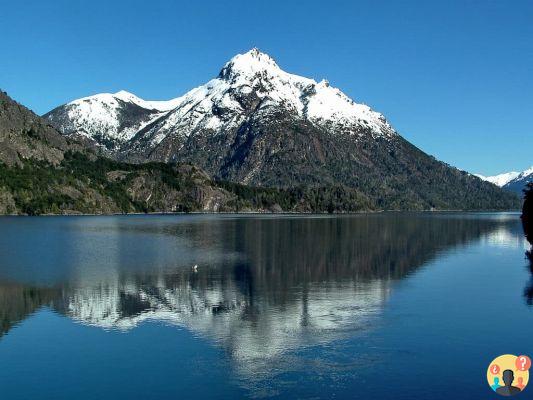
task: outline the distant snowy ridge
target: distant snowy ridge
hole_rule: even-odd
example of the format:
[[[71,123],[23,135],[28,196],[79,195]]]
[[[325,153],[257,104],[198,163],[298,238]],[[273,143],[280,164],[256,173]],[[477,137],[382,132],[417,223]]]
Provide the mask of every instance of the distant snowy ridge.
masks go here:
[[[475,174],[475,177],[476,176],[483,180],[487,181],[496,185],[500,187],[502,187],[506,184],[520,175],[520,172],[511,171],[511,172],[504,173],[493,176],[486,176],[479,174]]]
[[[533,166],[521,172],[517,172],[513,171],[512,172],[504,173],[494,176],[485,177],[485,176],[476,174],[479,178],[492,183],[507,190],[515,192],[521,194],[523,189],[528,182],[533,182]]]
[[[516,177],[512,180],[524,179],[522,178],[531,177],[533,174],[533,166],[531,166],[531,167],[523,171]]]

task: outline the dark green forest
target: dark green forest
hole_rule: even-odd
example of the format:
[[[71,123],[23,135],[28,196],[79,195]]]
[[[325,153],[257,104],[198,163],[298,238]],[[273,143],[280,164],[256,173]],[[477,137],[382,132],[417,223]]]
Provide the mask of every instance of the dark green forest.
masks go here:
[[[135,198],[132,188],[135,179],[142,175],[146,175],[157,181],[165,191],[171,190],[181,193],[189,193],[197,191],[199,186],[217,190],[223,195],[224,205],[219,211],[264,211],[281,212],[285,211],[314,212],[351,212],[375,209],[371,203],[355,190],[342,187],[333,187],[281,189],[252,187],[224,181],[213,181],[199,170],[191,166],[186,167],[162,163],[128,164],[101,157],[92,158],[81,152],[67,152],[64,159],[57,168],[43,161],[25,160],[22,166],[12,166],[0,165],[0,193],[7,191],[13,200],[10,208],[6,209],[6,213],[20,213],[30,215],[69,213],[73,211],[84,213],[98,213],[104,198],[113,211],[119,213],[170,211],[185,212],[202,211],[201,202],[191,196],[182,196],[180,204],[169,204],[165,208],[155,207]],[[112,173],[119,173],[121,179],[109,178]]]
[[[407,193],[399,203],[397,196],[387,196],[377,193],[372,197],[360,190],[339,185],[284,188],[253,187],[221,180],[213,180],[201,170],[190,165],[158,163],[132,164],[120,162],[86,153],[67,151],[63,160],[58,166],[52,166],[45,161],[25,160],[22,165],[8,166],[0,163],[0,203],[5,203],[3,213],[35,215],[46,214],[97,213],[193,212],[198,211],[241,212],[288,212],[337,213],[382,210],[422,210],[431,208],[415,197],[411,199]],[[516,207],[507,195],[499,199],[491,199],[501,210]],[[480,209],[484,205],[465,199],[465,209]],[[211,198],[217,198],[217,205],[215,209],[205,208]]]

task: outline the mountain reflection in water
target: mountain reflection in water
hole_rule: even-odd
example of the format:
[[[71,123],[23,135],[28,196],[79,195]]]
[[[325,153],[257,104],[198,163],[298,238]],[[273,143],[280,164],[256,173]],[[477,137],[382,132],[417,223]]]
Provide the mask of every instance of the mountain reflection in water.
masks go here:
[[[317,343],[327,343],[374,327],[394,282],[414,272],[440,253],[479,239],[494,240],[516,240],[517,234],[506,229],[507,218],[471,218],[449,214],[384,214],[337,217],[316,217],[160,216],[75,218],[26,219],[18,234],[2,236],[0,247],[0,337],[35,311],[45,306],[80,323],[103,328],[127,331],[145,321],[159,321],[185,328],[221,346],[232,358],[242,362],[271,359],[286,351]],[[7,231],[15,219],[5,219],[1,227]],[[31,243],[32,253],[24,251]]]

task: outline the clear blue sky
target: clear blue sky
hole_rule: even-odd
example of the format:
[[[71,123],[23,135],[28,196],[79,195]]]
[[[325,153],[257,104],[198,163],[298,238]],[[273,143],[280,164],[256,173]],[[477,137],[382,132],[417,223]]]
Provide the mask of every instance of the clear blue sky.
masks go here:
[[[469,171],[490,174],[511,170],[521,170],[533,165],[533,1],[448,0],[442,1],[246,1],[109,1],[39,1],[4,1],[0,10],[0,87],[17,100],[40,114],[73,99],[101,92],[130,91],[146,99],[166,99],[176,97],[214,77],[228,59],[255,46],[268,53],[287,71],[317,79],[326,78],[358,102],[363,102],[383,113],[403,136],[425,151],[448,163]]]

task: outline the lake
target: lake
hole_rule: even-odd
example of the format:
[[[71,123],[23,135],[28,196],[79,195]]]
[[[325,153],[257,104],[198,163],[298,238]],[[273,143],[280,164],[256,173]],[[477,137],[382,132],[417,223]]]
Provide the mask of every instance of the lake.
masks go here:
[[[84,217],[0,217],[0,399],[147,399],[326,398],[349,399],[496,399],[486,382],[486,370],[492,359],[501,354],[533,354],[533,282],[524,253],[528,248],[517,213],[383,213],[339,216],[183,215]]]

